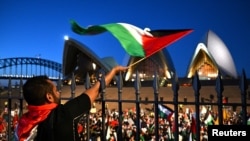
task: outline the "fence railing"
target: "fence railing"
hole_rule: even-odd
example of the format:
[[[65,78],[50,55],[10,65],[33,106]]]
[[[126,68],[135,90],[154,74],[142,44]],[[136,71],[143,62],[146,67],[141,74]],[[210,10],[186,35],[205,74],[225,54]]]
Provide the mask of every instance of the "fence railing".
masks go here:
[[[162,135],[158,132],[161,127],[159,122],[161,112],[159,106],[166,104],[170,104],[173,105],[172,117],[171,124],[173,128],[171,128],[171,132],[173,136],[171,139],[178,141],[180,132],[179,130],[180,122],[179,123],[180,104],[187,105],[193,105],[195,114],[190,118],[191,122],[195,123],[195,128],[196,132],[194,133],[197,141],[201,140],[201,107],[205,105],[217,106],[218,116],[218,124],[221,125],[225,124],[223,120],[223,112],[224,107],[233,106],[237,106],[241,107],[241,120],[237,124],[247,125],[248,116],[247,113],[247,107],[250,106],[247,102],[247,92],[248,86],[246,76],[243,69],[240,79],[239,89],[240,87],[241,100],[240,102],[228,103],[223,102],[223,96],[224,86],[222,82],[220,72],[216,80],[215,88],[217,95],[217,102],[208,102],[200,101],[200,93],[201,85],[197,72],[192,79],[192,85],[194,96],[194,102],[180,101],[179,98],[179,85],[178,78],[174,77],[171,81],[172,85],[173,96],[173,100],[167,101],[160,97],[159,96],[159,79],[156,72],[152,83],[153,91],[153,100],[142,100],[140,96],[141,83],[138,72],[136,74],[136,78],[134,82],[134,87],[135,99],[126,100],[122,98],[123,92],[123,80],[121,72],[117,77],[116,83],[118,98],[116,99],[106,99],[106,88],[104,78],[101,79],[101,89],[100,98],[96,101],[101,103],[101,117],[102,121],[106,121],[106,119],[110,116],[108,115],[106,105],[111,102],[118,104],[118,128],[116,129],[117,139],[119,141],[123,140],[123,134],[122,126],[124,122],[123,116],[124,112],[123,105],[125,103],[135,103],[135,116],[134,121],[136,128],[136,132],[134,140],[140,141],[142,129],[141,123],[142,119],[141,112],[141,103],[150,104],[154,105],[152,111],[150,111],[154,113],[153,120],[154,118],[154,136],[155,140],[159,140]],[[25,106],[22,91],[23,81],[21,77],[19,88],[18,87],[19,95],[17,96],[13,96],[12,93],[13,88],[11,82],[11,78],[9,81],[7,95],[1,95],[0,99],[7,100],[5,115],[6,116],[7,126],[6,134],[7,140],[10,140],[13,135],[13,129],[15,125],[14,116],[15,112],[13,111],[17,110],[19,114],[18,116],[22,116]],[[102,141],[107,140],[107,131],[108,127],[106,122],[101,122],[101,132],[100,137]],[[75,93],[76,87],[74,73],[72,77],[71,92],[71,97],[66,97],[68,98],[61,97],[61,100],[69,100],[75,97]],[[89,89],[91,85],[88,74],[86,74],[85,89]],[[88,140],[91,138],[90,130],[86,130],[85,135],[85,139]],[[57,87],[60,92],[62,88],[62,82],[60,79],[57,83]],[[91,128],[90,127],[90,121],[89,116],[85,116],[87,117],[86,124],[87,129]],[[99,73],[103,73],[102,77],[104,75],[104,71]]]

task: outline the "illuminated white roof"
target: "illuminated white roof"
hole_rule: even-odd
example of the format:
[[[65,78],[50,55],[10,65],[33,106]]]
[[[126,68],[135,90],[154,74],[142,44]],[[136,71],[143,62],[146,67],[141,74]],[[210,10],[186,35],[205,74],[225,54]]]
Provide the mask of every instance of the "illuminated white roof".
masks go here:
[[[220,71],[222,75],[231,76],[229,77],[237,78],[237,74],[233,59],[228,49],[224,43],[215,33],[210,30],[209,30],[206,37],[204,42],[200,42],[197,46],[194,54],[190,64],[189,66],[188,73],[187,77],[190,78],[192,77],[197,69],[201,68],[201,65],[204,65],[204,63],[208,63],[211,67]]]
[[[224,43],[215,33],[210,30],[208,33],[208,35],[207,46],[208,50],[216,62],[220,70],[226,74],[235,78],[237,78],[237,74],[234,62],[232,57],[227,47]]]

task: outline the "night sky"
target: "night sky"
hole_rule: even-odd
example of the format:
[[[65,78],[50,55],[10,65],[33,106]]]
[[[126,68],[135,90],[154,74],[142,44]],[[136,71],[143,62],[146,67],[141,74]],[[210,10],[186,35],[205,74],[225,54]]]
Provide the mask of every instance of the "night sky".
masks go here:
[[[116,38],[114,38],[109,32],[93,36],[81,36],[71,31],[70,19],[77,21],[82,26],[96,25],[120,22],[129,23],[144,29],[146,26],[152,30],[163,29],[182,29],[186,28],[195,30],[193,32],[171,45],[167,47],[177,72],[178,76],[182,77],[186,76],[188,67],[196,47],[209,29],[217,34],[227,46],[233,58],[238,74],[241,74],[243,69],[245,70],[247,77],[250,77],[250,63],[249,59],[250,47],[250,1],[226,0],[181,0],[177,1],[167,0],[145,0],[141,1],[129,0],[36,0],[0,0],[0,58],[23,57],[38,57],[62,63],[62,59],[64,44],[64,36],[66,35],[83,43],[101,57],[113,56],[118,63],[122,65],[126,53]]]

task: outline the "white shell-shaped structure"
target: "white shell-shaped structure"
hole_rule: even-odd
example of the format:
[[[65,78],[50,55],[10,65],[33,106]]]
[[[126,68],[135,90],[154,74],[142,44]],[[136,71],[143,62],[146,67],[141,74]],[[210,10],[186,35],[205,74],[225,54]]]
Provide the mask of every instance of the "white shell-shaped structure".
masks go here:
[[[90,48],[76,40],[71,38],[67,38],[69,39],[65,40],[63,58],[63,73],[66,80],[71,78],[73,73],[76,79],[79,83],[83,83],[86,75],[89,74],[91,78],[91,81],[96,79],[97,70],[101,69],[105,71],[105,72],[109,72],[113,67],[117,65],[117,63],[113,57],[109,57],[101,58],[96,54]],[[125,74],[125,81],[133,81],[136,70],[139,71],[141,81],[153,80],[155,71],[156,71],[161,79],[160,85],[164,85],[168,79],[172,78],[175,73],[175,69],[171,58],[167,50],[168,49],[164,49],[151,56],[130,68]],[[129,66],[134,63],[141,59],[140,57],[134,57],[128,56],[125,61],[125,65]]]
[[[189,67],[187,77],[190,78],[194,75],[197,70],[200,79],[212,79],[218,76],[219,71],[225,79],[226,77],[233,78],[237,78],[237,74],[234,62],[232,57],[228,49],[224,43],[213,31],[209,30],[205,38],[204,42],[200,42],[197,46]]]

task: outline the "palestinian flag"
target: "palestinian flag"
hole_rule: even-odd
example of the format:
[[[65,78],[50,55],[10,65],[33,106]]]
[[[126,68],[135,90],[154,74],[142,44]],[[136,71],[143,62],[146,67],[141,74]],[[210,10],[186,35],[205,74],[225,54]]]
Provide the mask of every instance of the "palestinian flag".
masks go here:
[[[205,121],[203,122],[207,125],[214,125],[214,120],[213,116],[209,113]]]
[[[196,127],[196,120],[194,116],[192,114],[191,127],[191,131],[190,135],[191,133],[191,138],[192,140],[196,140],[196,130],[197,132]]]
[[[72,19],[71,23],[73,32],[74,32],[80,35],[94,35],[103,33],[107,31],[109,31],[112,35],[116,37],[121,44],[122,46],[129,55],[139,57],[148,57],[159,51],[165,47],[171,44],[193,31],[193,30],[189,29],[169,30],[154,30],[150,31],[150,29],[146,28],[144,30],[140,28],[130,24],[126,23],[114,23],[99,25],[95,25],[84,28],[80,26],[74,21]]]
[[[159,116],[159,117],[163,118],[167,118],[169,121],[174,112],[170,107],[160,104],[158,104]]]

